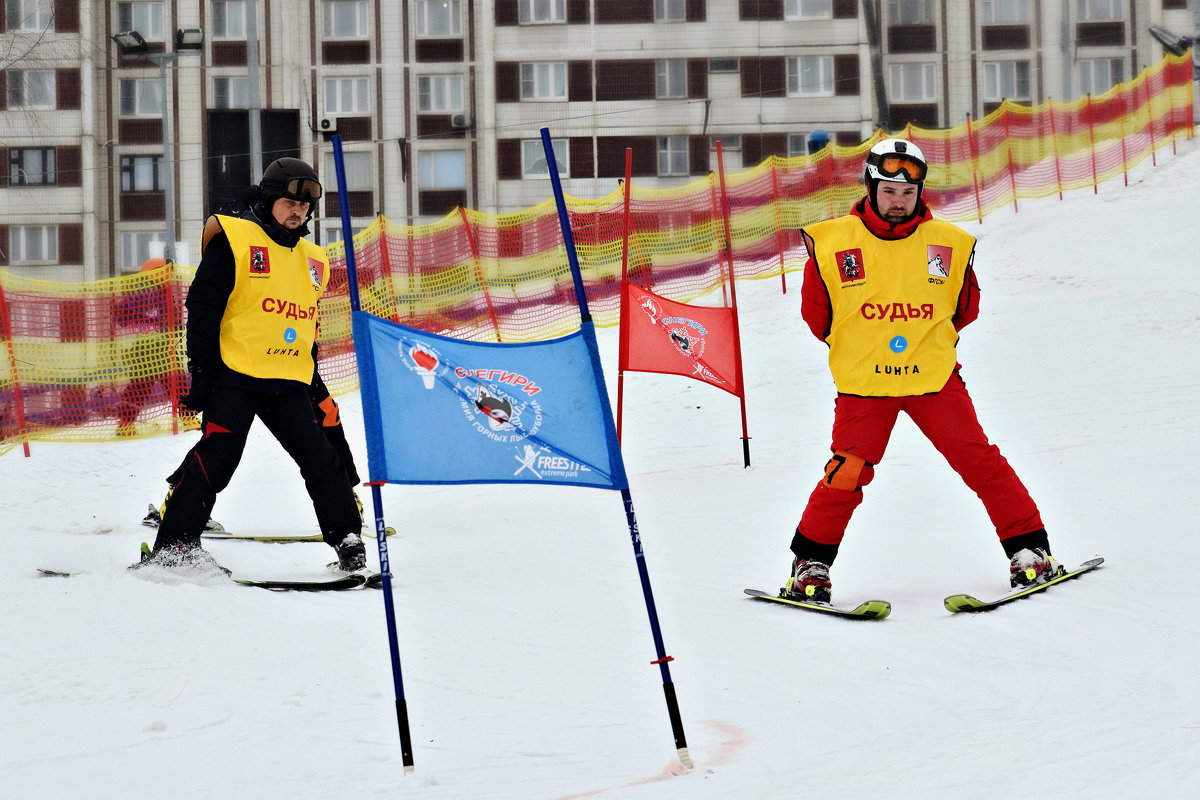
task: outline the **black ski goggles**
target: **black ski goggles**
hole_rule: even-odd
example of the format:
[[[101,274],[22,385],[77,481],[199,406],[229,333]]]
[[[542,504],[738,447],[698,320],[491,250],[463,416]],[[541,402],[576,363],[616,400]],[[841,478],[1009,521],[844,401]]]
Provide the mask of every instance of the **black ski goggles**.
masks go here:
[[[906,155],[894,154],[882,154],[870,153],[868,157],[868,164],[874,166],[881,175],[888,178],[895,178],[905,176],[909,182],[920,183],[924,181],[927,173],[927,165]]]
[[[320,198],[323,192],[321,184],[317,180],[308,178],[293,178],[283,184],[283,196],[299,201],[314,202]]]

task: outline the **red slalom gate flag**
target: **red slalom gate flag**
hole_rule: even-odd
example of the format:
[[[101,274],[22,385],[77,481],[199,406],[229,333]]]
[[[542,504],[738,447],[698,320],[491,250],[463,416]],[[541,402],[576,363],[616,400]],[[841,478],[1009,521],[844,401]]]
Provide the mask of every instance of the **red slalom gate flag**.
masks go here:
[[[730,307],[706,307],[689,305],[662,298],[625,280],[622,292],[619,368],[623,370],[682,375],[708,383],[741,398],[743,389],[736,346],[734,309]]]

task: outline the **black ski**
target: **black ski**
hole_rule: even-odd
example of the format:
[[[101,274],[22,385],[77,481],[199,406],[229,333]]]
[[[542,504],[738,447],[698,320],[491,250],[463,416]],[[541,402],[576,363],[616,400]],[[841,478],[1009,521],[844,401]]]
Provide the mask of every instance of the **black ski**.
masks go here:
[[[269,579],[265,580],[255,579],[233,578],[233,582],[238,585],[266,589],[274,591],[304,591],[308,592],[325,591],[340,591],[353,590],[376,586],[382,583],[382,577],[380,573],[365,570],[352,573],[341,573],[335,577],[323,580],[279,580]],[[38,573],[44,577],[70,577],[85,573],[75,573],[38,567]]]
[[[229,540],[252,541],[264,543],[278,543],[323,542],[323,538],[321,534],[295,536],[283,535],[276,535],[244,534],[223,530],[205,531],[201,534],[203,540]],[[375,535],[373,530],[362,532],[362,537],[373,539]],[[391,538],[395,533],[394,528],[388,526],[385,530],[387,536]]]
[[[240,585],[261,588],[276,591],[301,591],[305,592],[324,591],[339,591],[360,589],[368,586],[368,576],[361,573],[351,573],[342,575],[326,580],[303,581],[287,580],[256,580],[235,578],[234,582]]]
[[[349,573],[341,569],[338,562],[329,562],[326,566],[333,574],[341,576],[354,575],[361,576],[364,580],[364,586],[377,588],[382,585],[383,576],[381,572],[372,570],[368,567]]]

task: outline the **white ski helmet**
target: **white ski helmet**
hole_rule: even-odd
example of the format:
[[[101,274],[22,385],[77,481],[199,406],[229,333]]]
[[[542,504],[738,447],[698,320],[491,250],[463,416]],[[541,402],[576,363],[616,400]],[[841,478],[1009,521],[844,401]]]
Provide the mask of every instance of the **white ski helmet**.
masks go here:
[[[884,181],[922,185],[927,175],[928,165],[920,148],[913,143],[902,139],[886,139],[875,144],[867,154],[865,165],[865,177],[869,185],[873,188],[875,182]]]

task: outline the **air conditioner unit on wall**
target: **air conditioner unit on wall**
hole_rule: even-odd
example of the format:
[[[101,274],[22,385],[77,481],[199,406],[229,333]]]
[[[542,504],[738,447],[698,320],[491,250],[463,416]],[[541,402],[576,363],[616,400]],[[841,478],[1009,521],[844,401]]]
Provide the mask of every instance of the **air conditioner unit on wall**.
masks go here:
[[[318,125],[318,130],[323,133],[333,133],[337,131],[337,119],[330,117],[320,118]]]
[[[470,125],[470,118],[464,113],[452,114],[450,123],[452,128],[459,129],[467,129]]]

